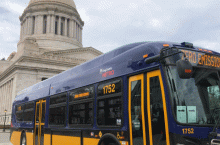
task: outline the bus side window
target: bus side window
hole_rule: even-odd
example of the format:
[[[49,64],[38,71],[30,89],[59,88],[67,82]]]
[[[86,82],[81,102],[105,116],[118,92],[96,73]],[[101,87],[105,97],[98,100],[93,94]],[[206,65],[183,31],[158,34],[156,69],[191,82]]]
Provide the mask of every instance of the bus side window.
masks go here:
[[[97,121],[98,125],[117,126],[121,126],[122,124],[122,94],[121,90],[122,86],[122,82],[119,78],[118,80],[109,81],[102,83],[98,86],[97,107]]]
[[[76,89],[70,91],[69,100],[69,123],[70,125],[85,124],[91,125],[93,122],[93,104],[94,92],[94,88],[91,84],[90,86],[88,86]]]
[[[58,95],[52,96],[51,95],[50,100],[49,115],[49,124],[52,125],[60,125],[65,126],[66,115],[67,97],[66,93],[63,93]]]
[[[34,118],[34,105],[35,107],[34,102],[30,102],[25,104],[24,117],[24,121],[28,122],[32,122]]]

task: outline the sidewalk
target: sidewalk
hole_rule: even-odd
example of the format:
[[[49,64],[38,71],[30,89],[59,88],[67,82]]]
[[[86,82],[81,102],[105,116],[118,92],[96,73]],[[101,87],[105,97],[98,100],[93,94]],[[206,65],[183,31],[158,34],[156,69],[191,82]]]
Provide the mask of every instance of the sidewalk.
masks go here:
[[[5,132],[3,132],[3,129],[0,129],[0,133],[10,133],[10,129],[5,129]]]

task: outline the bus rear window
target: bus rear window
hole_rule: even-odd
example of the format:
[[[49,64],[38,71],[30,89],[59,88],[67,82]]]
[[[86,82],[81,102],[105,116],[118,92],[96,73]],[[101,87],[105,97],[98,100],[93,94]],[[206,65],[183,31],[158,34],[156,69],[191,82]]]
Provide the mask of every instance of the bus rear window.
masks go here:
[[[16,120],[19,121],[23,121],[23,117],[24,105],[23,104],[21,105],[16,105]]]

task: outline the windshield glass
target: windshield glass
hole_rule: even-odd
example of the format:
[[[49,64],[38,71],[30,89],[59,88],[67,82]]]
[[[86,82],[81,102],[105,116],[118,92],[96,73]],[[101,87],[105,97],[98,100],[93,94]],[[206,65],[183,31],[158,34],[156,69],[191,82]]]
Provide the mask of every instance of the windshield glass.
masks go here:
[[[218,114],[214,113],[216,109],[220,107],[220,102],[219,81],[219,74],[217,70],[202,68],[201,67],[193,69],[193,77],[189,79],[180,79],[175,65],[165,66],[167,74],[168,82],[170,87],[172,107],[176,120],[181,123],[192,124],[215,124],[218,118]],[[171,58],[172,59],[175,57]]]

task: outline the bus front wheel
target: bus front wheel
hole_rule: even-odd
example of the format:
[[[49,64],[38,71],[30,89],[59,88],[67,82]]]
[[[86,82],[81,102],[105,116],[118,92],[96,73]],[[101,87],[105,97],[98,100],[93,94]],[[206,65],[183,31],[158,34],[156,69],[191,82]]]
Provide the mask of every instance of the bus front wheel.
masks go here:
[[[21,141],[20,145],[26,145],[26,135],[24,131],[21,136]]]
[[[120,143],[118,139],[112,134],[106,133],[108,134],[103,135],[98,144],[99,145],[120,145]]]

